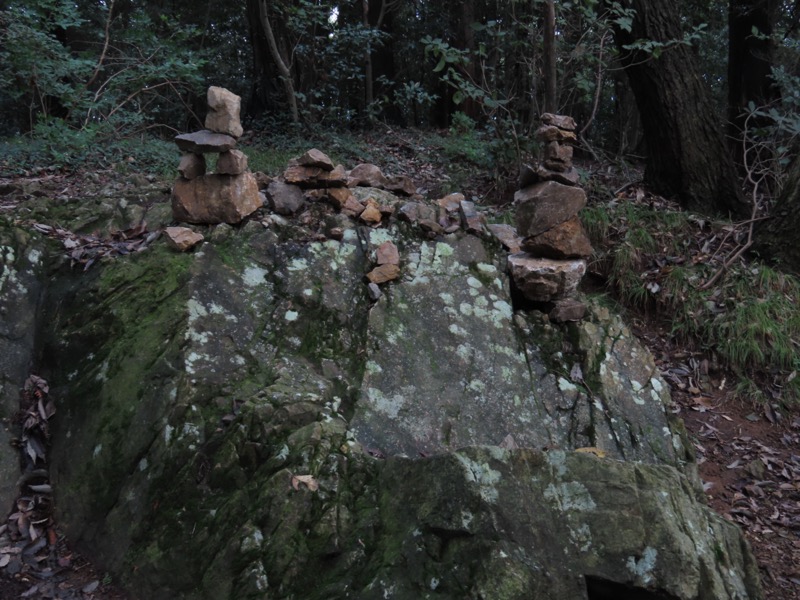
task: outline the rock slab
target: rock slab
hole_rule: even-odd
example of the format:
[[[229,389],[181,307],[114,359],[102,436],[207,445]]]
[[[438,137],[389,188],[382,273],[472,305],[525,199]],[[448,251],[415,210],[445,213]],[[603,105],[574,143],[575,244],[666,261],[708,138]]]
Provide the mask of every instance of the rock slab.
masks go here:
[[[207,175],[190,180],[179,178],[174,185],[172,195],[172,203],[173,217],[178,221],[201,224],[216,224],[221,223],[236,224],[262,206],[255,176],[249,172],[238,175]]]

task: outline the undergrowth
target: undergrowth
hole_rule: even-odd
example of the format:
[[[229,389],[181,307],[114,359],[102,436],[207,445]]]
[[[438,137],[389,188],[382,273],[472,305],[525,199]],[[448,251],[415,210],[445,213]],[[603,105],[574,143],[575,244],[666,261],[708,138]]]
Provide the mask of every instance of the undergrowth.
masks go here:
[[[726,270],[712,286],[704,285],[716,272],[730,248],[730,224],[710,222],[668,207],[639,204],[632,200],[590,205],[581,212],[581,217],[596,249],[592,269],[605,275],[610,290],[623,305],[649,314],[668,326],[672,336],[677,342],[713,356],[717,363],[733,371],[739,380],[735,391],[738,396],[756,401],[781,401],[789,404],[800,400],[800,381],[796,376],[800,363],[800,306],[800,279],[758,262],[739,261]]]

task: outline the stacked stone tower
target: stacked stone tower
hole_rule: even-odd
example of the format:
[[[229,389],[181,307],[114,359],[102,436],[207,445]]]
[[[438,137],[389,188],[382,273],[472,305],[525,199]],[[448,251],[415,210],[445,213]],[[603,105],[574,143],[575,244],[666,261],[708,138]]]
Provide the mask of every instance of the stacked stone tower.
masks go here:
[[[520,252],[509,256],[509,267],[516,286],[528,300],[541,303],[548,309],[551,319],[555,321],[579,320],[585,314],[585,306],[574,298],[578,285],[586,270],[586,259],[592,254],[592,247],[576,213],[586,205],[586,193],[577,185],[578,175],[572,164],[573,144],[576,139],[574,120],[570,117],[544,113],[541,118],[543,123],[536,133],[536,137],[544,146],[544,158],[536,167],[524,166],[521,173],[520,189],[515,195],[517,232],[522,239]]]
[[[173,217],[179,221],[208,224],[223,223],[235,224],[262,206],[256,178],[247,168],[247,156],[235,147],[243,131],[240,121],[240,97],[223,88],[213,86],[208,89],[207,98],[209,109],[205,122],[206,129],[189,134],[178,135],[175,139],[177,146],[185,153],[180,162],[178,169],[180,175],[173,188],[172,203]],[[209,153],[218,153],[215,172],[207,175],[205,156]]]

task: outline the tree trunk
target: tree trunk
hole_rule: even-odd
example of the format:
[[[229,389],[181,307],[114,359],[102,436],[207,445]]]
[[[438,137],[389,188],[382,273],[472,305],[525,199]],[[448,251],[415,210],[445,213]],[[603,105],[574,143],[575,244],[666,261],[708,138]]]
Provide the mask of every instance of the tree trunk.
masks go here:
[[[771,69],[773,62],[773,44],[767,36],[771,34],[776,11],[775,0],[729,0],[729,43],[728,86],[729,136],[737,163],[744,164],[742,139],[749,103],[752,102],[760,108],[778,97],[778,91],[771,79]],[[753,35],[753,28],[758,31],[760,35]],[[763,123],[750,123],[754,126],[759,126]]]
[[[800,245],[796,244],[797,234],[800,229],[800,155],[796,155],[790,167],[781,192],[777,199],[770,218],[762,222],[756,231],[755,240],[755,250],[767,258],[779,261],[782,267],[800,276]]]
[[[683,38],[678,4],[664,0],[627,0],[624,5],[635,9],[631,32],[616,27],[615,36],[641,117],[648,152],[645,175],[645,183],[658,193],[676,198],[684,207],[703,213],[732,213],[749,216],[749,207],[743,198],[732,159],[727,150],[720,121],[713,108],[708,91],[701,78],[692,48],[676,41]],[[641,50],[631,50],[624,47],[639,40],[654,41],[662,44],[660,56]]]
[[[289,106],[293,123],[299,123],[299,114],[292,75],[289,67],[290,63],[280,53],[272,27],[270,22],[268,13],[267,0],[259,0],[259,7],[261,24],[266,38],[270,54],[278,70],[282,81],[287,102]]]
[[[555,36],[555,9],[554,0],[547,0],[545,6],[544,31],[544,85],[545,89],[544,108],[545,112],[558,113],[557,92],[557,70]]]

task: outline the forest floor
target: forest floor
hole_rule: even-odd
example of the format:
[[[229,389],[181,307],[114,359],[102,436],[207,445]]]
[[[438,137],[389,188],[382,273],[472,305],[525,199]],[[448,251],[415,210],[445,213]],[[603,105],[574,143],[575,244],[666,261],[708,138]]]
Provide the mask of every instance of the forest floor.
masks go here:
[[[657,315],[622,308],[627,321],[652,352],[663,375],[672,388],[673,405],[669,408],[683,419],[696,452],[699,471],[711,506],[721,515],[742,527],[758,561],[766,600],[800,600],[800,406],[776,411],[771,406],[734,398],[735,374],[707,368],[709,357],[678,342],[669,333],[668,325]],[[436,158],[437,150],[416,132],[390,132],[364,142],[372,151],[361,160],[371,159],[390,175],[407,175],[433,199],[451,191],[462,191],[468,198],[476,197],[488,212],[496,215],[508,210],[515,185],[513,176],[486,178],[478,168],[453,175],[452,166]],[[52,527],[51,548],[37,554],[43,557],[38,567],[11,574],[0,567],[0,599],[124,600],[128,597],[108,575],[81,556],[60,531],[57,521]],[[0,214],[15,217],[15,204],[4,190],[15,189],[32,178],[41,178],[40,192],[50,197],[99,185],[97,173],[78,172],[70,174],[40,171],[15,179],[0,179]],[[637,170],[595,165],[586,170],[613,188],[637,182]],[[357,152],[348,157],[348,168],[360,162]],[[101,179],[117,176],[111,172],[100,175]],[[4,549],[0,547],[0,566]]]

